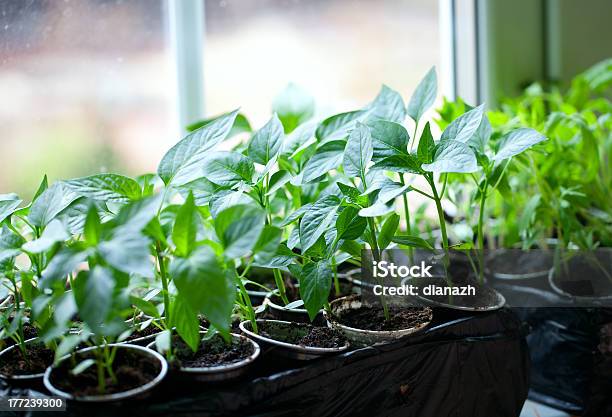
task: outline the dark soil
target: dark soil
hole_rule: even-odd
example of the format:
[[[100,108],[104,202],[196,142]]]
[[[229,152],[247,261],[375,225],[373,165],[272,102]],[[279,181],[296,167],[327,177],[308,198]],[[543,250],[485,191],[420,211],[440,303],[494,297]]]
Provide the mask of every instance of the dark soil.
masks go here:
[[[332,286],[328,300],[330,301],[357,293],[355,291],[355,286],[351,283],[344,280],[340,280],[339,282],[340,292],[339,296],[336,294],[334,285],[332,282]]]
[[[326,327],[321,327],[313,326],[309,324],[297,323],[284,324],[280,323],[258,323],[259,334],[265,337],[279,341],[307,347],[334,348],[342,347],[346,344],[346,340],[343,334],[337,330]]]
[[[391,331],[407,329],[419,326],[430,321],[432,313],[430,307],[411,307],[389,306],[389,310],[390,316],[389,320],[385,320],[384,313],[381,306],[373,306],[363,305],[359,308],[346,310],[337,315],[337,319],[340,323],[353,328],[375,331]]]
[[[63,391],[76,396],[86,396],[119,393],[139,387],[151,381],[159,374],[161,365],[157,360],[139,351],[119,348],[112,366],[116,376],[116,383],[111,378],[107,378],[105,392],[99,392],[97,385],[97,368],[94,364],[78,375],[74,375],[70,372],[79,362],[73,362],[69,360],[63,361],[59,367],[53,371],[51,381],[53,385]],[[77,355],[78,361],[94,358],[94,354],[90,351]]]
[[[20,349],[16,347],[1,357],[0,369],[0,373],[9,376],[35,374],[43,373],[53,362],[54,358],[54,352],[41,344],[30,343],[26,345],[27,360],[25,360]]]
[[[240,339],[239,340],[232,338],[230,345],[221,336],[217,335],[211,339],[202,341],[199,350],[195,353],[178,338],[174,344],[179,364],[183,367],[194,368],[201,368],[227,365],[241,361],[252,355],[254,351],[254,347],[248,340]]]
[[[26,340],[33,338],[38,337],[38,329],[28,324],[24,324],[23,328],[25,341]],[[1,341],[0,342],[0,350],[2,350],[11,346],[15,344],[14,340],[10,338],[8,338]]]
[[[133,332],[126,340],[129,341],[144,337],[151,336],[157,334],[161,332],[160,328],[152,324],[141,330],[140,329]]]

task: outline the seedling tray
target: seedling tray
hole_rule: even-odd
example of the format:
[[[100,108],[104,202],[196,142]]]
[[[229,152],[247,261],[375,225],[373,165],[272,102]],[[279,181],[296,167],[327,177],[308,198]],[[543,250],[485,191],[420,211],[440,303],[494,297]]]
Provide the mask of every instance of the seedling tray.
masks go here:
[[[449,416],[491,417],[518,416],[528,393],[529,383],[529,358],[523,326],[513,313],[505,309],[494,312],[474,314],[436,308],[432,324],[420,334],[389,344],[354,349],[339,355],[308,362],[293,361],[276,355],[273,350],[265,351],[248,375],[239,380],[218,384],[191,383],[184,381],[168,380],[147,400],[97,407],[69,404],[67,411],[57,415],[204,416],[396,416],[440,417]],[[0,395],[29,395],[24,391],[3,387]]]

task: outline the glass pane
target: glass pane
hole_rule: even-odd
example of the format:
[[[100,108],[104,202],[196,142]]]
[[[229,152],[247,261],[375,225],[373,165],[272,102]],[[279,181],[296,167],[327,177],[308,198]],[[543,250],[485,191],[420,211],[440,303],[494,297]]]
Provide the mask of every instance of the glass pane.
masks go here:
[[[49,174],[50,180],[92,174],[102,171],[115,170],[130,174],[154,169],[172,135],[172,69],[166,55],[163,0],[80,0],[76,1],[34,0],[3,0],[0,4],[0,117],[2,127],[0,165],[0,193],[16,191],[28,199],[44,173]]]
[[[437,0],[384,0],[380,1],[350,0],[283,1],[273,0],[206,0],[205,80],[206,84],[207,114],[215,114],[240,106],[257,127],[270,116],[270,109],[273,97],[290,82],[294,82],[314,95],[320,112],[349,110],[362,106],[374,97],[383,83],[399,91],[406,101],[420,79],[432,65],[438,65],[439,60]]]

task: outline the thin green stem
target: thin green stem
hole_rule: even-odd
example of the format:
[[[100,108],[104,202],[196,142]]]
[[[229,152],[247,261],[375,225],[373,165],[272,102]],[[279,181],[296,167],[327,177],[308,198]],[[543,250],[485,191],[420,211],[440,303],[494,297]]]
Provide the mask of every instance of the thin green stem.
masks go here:
[[[168,278],[163,255],[160,243],[156,241],[156,255],[159,267],[160,277],[161,278],[163,295],[164,309],[166,320],[167,323],[171,323],[170,312],[170,302],[168,286]]]
[[[408,235],[412,235],[411,228],[411,222],[409,208],[408,204],[407,193],[402,194],[403,200],[403,204],[406,223],[406,229]],[[409,246],[408,251],[409,259],[412,264],[413,261],[413,249]],[[400,182],[404,187],[405,183],[404,173],[399,174]]]
[[[449,252],[449,247],[448,238],[445,219],[444,216],[444,212],[441,205],[441,200],[438,194],[432,175],[428,175],[426,178],[429,183],[431,188],[439,219],[440,226],[442,237],[442,245],[444,250],[445,256],[445,265],[447,268],[450,263]]]
[[[241,277],[238,277],[238,283],[240,291],[244,300],[245,300],[248,319],[251,323],[253,331],[258,334],[258,329],[256,319],[256,315],[251,301],[247,291],[242,281]]]

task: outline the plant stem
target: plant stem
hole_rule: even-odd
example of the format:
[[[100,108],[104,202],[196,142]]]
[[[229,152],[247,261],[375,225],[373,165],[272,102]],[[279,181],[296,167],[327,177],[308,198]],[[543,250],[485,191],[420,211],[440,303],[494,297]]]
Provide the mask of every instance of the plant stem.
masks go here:
[[[442,245],[444,250],[445,258],[445,268],[450,264],[449,251],[449,246],[448,239],[444,214],[441,204],[441,200],[439,196],[433,179],[433,175],[429,174],[426,178],[430,185],[435,203],[439,219],[440,226],[442,237]]]
[[[248,318],[251,323],[253,331],[258,334],[258,331],[256,319],[256,315],[249,296],[245,287],[242,281],[242,277],[238,277],[238,282],[239,288],[245,301],[248,314]]]
[[[161,281],[162,282],[163,294],[164,310],[166,318],[166,323],[171,323],[170,316],[170,303],[168,285],[168,279],[163,256],[159,240],[156,244],[156,254],[159,266]]]
[[[98,389],[99,393],[105,393],[106,389],[104,369],[104,359],[102,353],[102,348],[99,344],[95,349],[96,363],[97,371]]]
[[[488,185],[488,179],[485,179],[484,185],[482,191],[481,189],[479,216],[477,230],[477,234],[479,254],[479,280],[481,284],[484,282],[484,235],[483,228],[485,207],[486,197]]]
[[[335,261],[335,256],[332,256],[331,265],[333,273],[334,287],[335,291],[335,295],[338,296],[340,295],[340,286],[338,278],[336,260]]]
[[[404,211],[406,222],[406,226],[407,234],[410,235],[412,234],[411,229],[411,223],[408,203],[407,194],[405,193],[402,195],[403,199],[403,203]],[[412,264],[413,261],[413,248],[409,246],[408,251],[409,259]],[[399,173],[400,183],[404,186],[405,184],[404,173]]]
[[[289,304],[289,301],[286,295],[286,290],[283,278],[281,273],[280,270],[275,268],[273,271],[274,276],[276,285],[278,290],[279,290],[279,295],[285,305]]]

